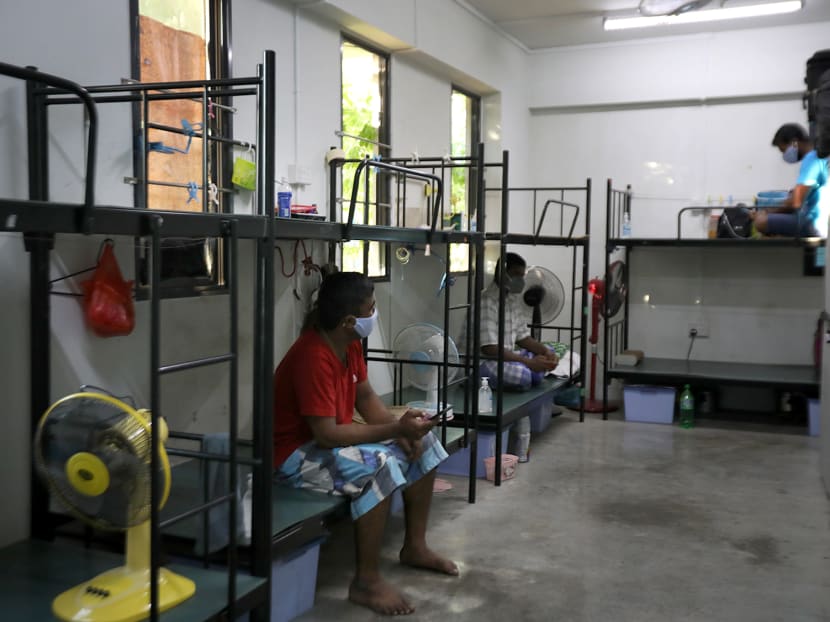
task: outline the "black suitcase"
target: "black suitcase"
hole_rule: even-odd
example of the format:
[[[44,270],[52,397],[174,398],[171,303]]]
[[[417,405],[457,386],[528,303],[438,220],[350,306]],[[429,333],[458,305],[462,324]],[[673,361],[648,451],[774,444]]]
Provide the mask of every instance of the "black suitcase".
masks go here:
[[[806,74],[804,79],[807,89],[803,99],[806,106],[808,119],[809,132],[811,140],[815,141],[816,137],[816,117],[817,113],[816,92],[820,81],[823,74],[830,69],[830,49],[815,52],[811,58],[806,62]]]

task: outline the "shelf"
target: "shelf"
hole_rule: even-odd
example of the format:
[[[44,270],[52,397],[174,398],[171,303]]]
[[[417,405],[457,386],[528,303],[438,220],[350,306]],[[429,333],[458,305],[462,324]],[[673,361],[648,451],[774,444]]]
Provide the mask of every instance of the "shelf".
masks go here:
[[[218,237],[224,235],[227,221],[232,220],[236,223],[238,238],[262,238],[268,234],[267,219],[259,216],[150,210],[101,206],[93,209],[94,218],[90,232],[94,234],[140,236],[150,235],[152,218],[158,215],[161,219],[159,231],[163,237]],[[79,225],[83,207],[76,204],[0,199],[0,230],[11,232],[67,233],[80,233],[81,229]]]
[[[94,218],[90,234],[142,236],[151,234],[152,217],[161,217],[159,230],[162,237],[219,237],[225,233],[227,221],[233,220],[236,225],[238,237],[244,239],[265,238],[268,234],[268,217],[252,215],[170,211],[104,206],[96,206],[93,211]],[[80,225],[83,207],[79,204],[0,199],[0,232],[81,233]],[[274,234],[277,239],[311,239],[334,242],[343,240],[344,228],[342,223],[296,219],[282,219],[274,218]],[[369,225],[354,225],[351,230],[349,239],[422,244],[428,242],[430,231],[425,229],[410,229]],[[430,241],[435,244],[458,243],[476,243],[484,234],[451,230],[437,230]]]
[[[609,238],[608,243],[609,247],[642,247],[646,246],[659,247],[684,247],[717,248],[739,247],[752,248],[778,248],[785,247],[812,248],[824,245],[825,240],[820,238],[775,238],[757,239],[735,238],[719,238],[715,239],[699,238]]]
[[[296,218],[287,219],[276,218],[275,223],[275,238],[280,239],[298,239],[337,242],[345,239],[345,224],[337,222]],[[406,243],[424,245],[430,237],[430,229],[393,227],[387,226],[354,224],[349,232],[348,239],[353,240]],[[432,244],[454,243],[473,243],[484,235],[479,233],[453,230],[436,230],[432,235]]]
[[[710,382],[738,385],[758,385],[800,390],[812,393],[817,392],[819,385],[819,376],[813,365],[793,365],[703,361],[646,357],[636,366],[616,366],[608,369],[607,375],[636,383],[651,384],[693,382],[701,383]]]
[[[549,398],[555,390],[567,384],[567,379],[548,377],[539,385],[522,392],[503,392],[502,403],[502,425],[506,426],[527,415],[544,400]],[[448,390],[447,400],[453,407],[454,419],[448,423],[449,429],[456,428],[463,425],[466,416],[463,410],[464,404],[464,388],[460,385],[455,385]],[[419,401],[424,399],[424,391],[408,387],[403,390],[401,402]],[[478,415],[479,429],[492,429],[496,427],[496,413]],[[387,403],[392,399],[391,393],[380,397]],[[496,408],[497,394],[494,390],[492,407]],[[440,435],[440,430],[436,427],[435,433]]]
[[[538,237],[532,234],[521,234],[515,233],[511,234],[487,233],[484,240],[491,241],[499,241],[505,244],[530,245],[586,246],[589,244],[589,236],[548,236],[542,235]]]
[[[60,593],[124,562],[123,556],[91,549],[68,543],[27,540],[0,549],[0,600],[3,604],[3,619],[33,622],[51,622],[56,620],[51,611],[52,600]],[[228,574],[226,570],[208,570],[198,566],[169,564],[170,569],[191,579],[196,583],[196,595],[158,617],[163,622],[193,622],[219,619],[227,605]],[[265,601],[267,586],[266,579],[238,574],[236,588],[239,613]]]

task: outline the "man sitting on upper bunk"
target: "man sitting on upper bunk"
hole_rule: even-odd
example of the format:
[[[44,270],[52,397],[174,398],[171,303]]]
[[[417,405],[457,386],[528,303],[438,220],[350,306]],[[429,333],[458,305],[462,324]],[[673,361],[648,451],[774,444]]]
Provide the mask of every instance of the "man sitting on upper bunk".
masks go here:
[[[763,234],[796,237],[826,237],[830,212],[830,191],[827,187],[828,177],[828,158],[819,158],[805,129],[798,124],[788,123],[778,129],[771,143],[780,151],[785,162],[792,164],[800,163],[799,174],[795,186],[790,192],[788,197],[781,206],[751,211],[756,230]]]

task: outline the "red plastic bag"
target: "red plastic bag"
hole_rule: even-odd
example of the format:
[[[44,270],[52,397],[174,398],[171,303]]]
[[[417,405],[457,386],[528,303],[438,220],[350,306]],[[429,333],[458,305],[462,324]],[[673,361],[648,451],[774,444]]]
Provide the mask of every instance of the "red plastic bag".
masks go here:
[[[84,314],[89,328],[98,335],[104,337],[127,335],[131,333],[135,324],[135,313],[133,299],[133,281],[124,281],[113,251],[113,243],[107,239],[92,278],[82,282]]]

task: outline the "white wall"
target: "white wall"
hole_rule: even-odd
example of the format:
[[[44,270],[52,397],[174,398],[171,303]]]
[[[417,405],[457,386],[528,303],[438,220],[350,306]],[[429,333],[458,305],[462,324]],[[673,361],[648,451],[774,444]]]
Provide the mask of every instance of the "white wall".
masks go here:
[[[796,101],[787,101],[728,108],[734,119],[721,126],[743,142],[756,135],[750,129],[763,124],[757,144],[718,160],[723,140],[705,140],[696,134],[717,126],[718,109],[659,109],[660,128],[675,139],[657,142],[648,110],[585,114],[580,105],[668,99],[798,91],[804,59],[820,46],[821,25],[786,31],[787,46],[770,46],[764,32],[676,42],[675,63],[684,71],[650,70],[651,52],[671,52],[674,42],[627,47],[578,49],[529,57],[457,3],[440,0],[407,0],[392,4],[353,0],[331,0],[297,8],[287,0],[234,0],[234,75],[252,75],[265,47],[277,51],[277,176],[286,175],[290,164],[309,167],[312,183],[296,190],[298,201],[325,205],[328,194],[324,156],[339,125],[339,47],[343,30],[392,51],[392,142],[394,155],[442,155],[449,142],[449,91],[454,83],[483,94],[484,133],[489,161],[500,159],[502,149],[510,150],[510,185],[579,185],[594,177],[594,236],[601,238],[602,181],[610,175],[635,185],[637,193],[663,196],[665,176],[649,185],[637,161],[647,158],[675,165],[686,192],[742,192],[785,184],[791,173],[770,156],[767,135],[783,114],[797,115]],[[30,65],[87,84],[113,83],[130,73],[127,6],[80,0],[66,7],[42,0],[18,4],[14,18],[0,22],[0,58],[13,64]],[[0,487],[10,502],[0,518],[0,545],[25,537],[28,526],[28,469],[29,463],[27,261],[19,235],[0,233],[0,280],[4,285],[0,338],[4,344],[0,385],[5,404]],[[138,303],[139,322],[134,336],[106,342],[83,333],[75,300],[55,300],[54,398],[93,376],[102,384],[146,397],[146,307]],[[377,287],[382,319],[377,345],[387,345],[404,323],[421,319],[436,321],[435,289],[442,269],[437,259],[420,256],[407,268],[394,267],[391,282]],[[165,302],[165,355],[177,361],[221,347],[225,297]],[[214,370],[186,379],[184,389],[164,384],[164,404],[173,428],[211,431],[225,422],[224,376]],[[0,195],[25,197],[25,118],[21,85],[3,78],[0,82],[0,136]],[[116,107],[104,113],[98,191],[100,202],[129,204],[130,192],[120,179],[131,172],[129,112]],[[81,196],[79,112],[57,111],[50,129],[54,168],[53,197],[74,200]],[[292,342],[301,314],[288,289],[293,284],[278,273],[275,354],[278,360]],[[55,254],[55,272],[91,265],[101,240],[60,235]],[[252,138],[255,126],[252,107],[242,101],[235,122],[238,139]],[[738,51],[753,49],[766,55],[757,69],[734,72],[744,60],[727,61]],[[130,240],[117,240],[119,258],[129,279],[132,273]],[[757,168],[737,179],[720,175],[737,161]],[[243,365],[250,364],[250,325],[242,327]],[[530,213],[518,209],[511,221],[517,230],[528,230]],[[561,261],[529,248],[524,253],[531,264]],[[195,337],[190,328],[197,315],[214,338]],[[389,375],[381,370],[376,375],[380,391],[388,387]],[[308,249],[319,263],[325,260],[321,246]],[[244,246],[242,267],[251,265],[252,251]],[[241,300],[246,301],[251,281],[245,276]],[[280,243],[284,256],[290,257],[294,244]],[[243,402],[243,422],[249,420],[249,404]],[[250,318],[254,310],[245,306],[242,318]],[[699,153],[708,164],[700,174]],[[244,366],[242,396],[248,389]],[[90,20],[107,27],[89,29]],[[548,107],[575,106],[570,112]],[[239,211],[251,209],[240,200]]]
[[[70,6],[41,1],[33,1],[15,7],[14,15],[6,14],[0,22],[0,58],[5,62],[20,65],[34,65],[43,71],[90,83],[116,82],[129,74],[128,20],[125,6],[82,0]],[[28,528],[30,445],[28,327],[28,258],[20,235],[0,233],[0,281],[3,285],[0,336],[3,345],[0,391],[4,397],[2,420],[4,430],[0,442],[0,487],[6,501],[0,520],[0,545],[15,541],[26,535]],[[25,91],[20,82],[2,77],[0,81],[0,100],[3,104],[0,123],[3,146],[0,150],[0,193],[4,197],[25,197],[27,193]],[[72,201],[82,196],[76,175],[79,149],[65,148],[57,141],[70,135],[81,137],[80,112],[55,111],[57,119],[71,118],[73,122],[54,127],[51,143],[55,172],[52,190],[54,198]],[[106,180],[120,160],[120,152],[130,152],[129,140],[123,141],[120,150],[103,132],[101,140],[101,181],[98,185],[98,195],[113,198],[121,193],[121,184]],[[101,23],[109,24],[107,28],[89,29],[89,16]],[[87,247],[97,249],[97,242],[89,240]],[[96,252],[91,249],[83,262]],[[117,122],[108,116],[107,123]]]
[[[333,133],[339,126],[339,51],[342,29],[392,51],[392,138],[394,154],[443,155],[449,143],[449,93],[453,83],[489,96],[486,120],[493,154],[507,147],[525,156],[527,113],[523,78],[525,55],[455,3],[415,0],[394,7],[362,2],[317,3],[315,9],[297,8],[286,0],[235,0],[233,22],[234,75],[253,75],[266,47],[277,52],[277,177],[287,175],[291,163],[309,168],[311,184],[294,188],[298,201],[326,206],[328,194],[324,152],[337,141]],[[82,0],[65,9],[43,0],[34,0],[16,8],[15,16],[0,23],[0,59],[18,65],[32,65],[83,84],[113,84],[130,74],[128,6]],[[0,486],[9,502],[0,519],[0,546],[26,536],[28,529],[28,480],[29,457],[28,356],[28,260],[19,235],[0,233],[0,280],[4,285],[0,335],[4,345],[0,383],[5,405]],[[147,305],[137,303],[137,328],[130,337],[103,341],[84,332],[76,299],[53,300],[53,399],[73,390],[83,381],[134,394],[141,403],[148,399]],[[164,361],[174,361],[222,350],[226,296],[164,302]],[[164,414],[173,428],[208,432],[222,427],[226,418],[226,372],[208,369],[163,385]],[[383,323],[376,344],[385,347],[403,324],[420,319],[436,321],[434,295],[442,269],[437,259],[420,257],[412,266],[423,264],[424,270],[409,270],[404,279],[377,287]],[[101,204],[130,205],[132,192],[121,180],[132,173],[129,106],[101,106],[102,123],[97,198]],[[4,139],[0,154],[0,194],[5,197],[26,197],[24,88],[14,80],[0,79],[0,132]],[[53,111],[50,138],[53,171],[52,198],[76,202],[82,195],[82,118],[78,109]],[[250,421],[249,387],[252,308],[249,303],[252,249],[243,243],[241,413],[243,426]],[[303,313],[290,292],[295,283],[277,273],[276,360],[291,344]],[[93,264],[101,238],[59,235],[54,256],[54,274]],[[255,140],[255,116],[251,103],[239,98],[235,129],[238,140]],[[118,239],[117,253],[126,278],[132,278],[131,239]],[[287,270],[291,270],[293,243],[281,242]],[[387,371],[376,371],[379,391],[390,388]],[[320,244],[307,247],[318,264],[326,260]],[[250,201],[241,195],[234,206],[238,212],[250,212]],[[192,332],[197,316],[210,337]],[[411,306],[404,298],[414,294],[423,303]],[[107,27],[89,29],[90,20]]]
[[[757,191],[792,187],[797,172],[770,145],[775,130],[785,122],[807,123],[800,101],[806,60],[826,43],[827,23],[761,30],[732,32],[553,50],[530,55],[533,79],[528,83],[531,112],[530,153],[534,184],[568,184],[590,175],[595,183],[592,232],[591,275],[602,274],[605,227],[605,181],[610,177],[618,189],[633,185],[632,230],[634,237],[674,237],[680,207],[741,200],[749,204]],[[695,357],[722,360],[749,360],[810,363],[809,333],[821,305],[821,280],[801,276],[800,260],[795,249],[782,259],[779,254],[718,254],[699,259],[695,252],[637,250],[632,268],[632,344],[651,355],[686,356],[688,323],[705,315],[710,321],[713,335],[695,344]],[[683,223],[683,237],[704,237],[704,219],[700,216],[686,216]],[[748,293],[740,300],[722,299],[721,293],[739,286]],[[642,294],[651,293],[651,304],[641,305]],[[773,45],[771,41],[788,41],[787,45]]]

